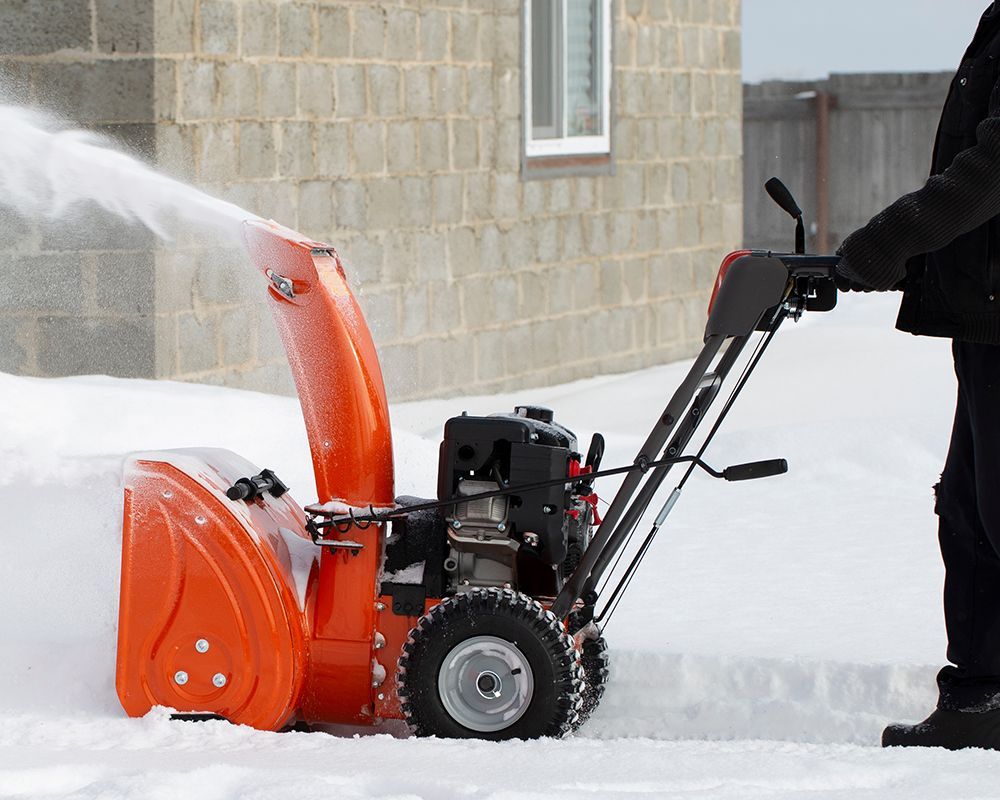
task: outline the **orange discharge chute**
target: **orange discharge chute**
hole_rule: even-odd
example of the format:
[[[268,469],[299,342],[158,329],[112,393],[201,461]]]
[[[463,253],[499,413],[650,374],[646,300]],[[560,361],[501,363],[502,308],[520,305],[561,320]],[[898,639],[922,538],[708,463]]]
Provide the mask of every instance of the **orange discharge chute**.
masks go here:
[[[382,527],[355,528],[343,535],[359,546],[354,549],[317,548],[307,536],[304,512],[288,495],[264,493],[251,501],[229,499],[225,491],[237,481],[260,470],[228,451],[199,449],[133,455],[126,466],[122,569],[116,685],[124,710],[139,716],[158,704],[186,712],[214,714],[255,727],[277,729],[291,721],[365,722],[395,706],[382,690],[383,677],[395,671],[374,633],[382,608],[377,595],[383,543]],[[349,506],[390,506],[393,502],[393,464],[388,408],[375,346],[335,251],[272,222],[249,221],[244,230],[247,251],[266,280],[267,301],[286,351],[305,419],[319,502],[340,501]]]

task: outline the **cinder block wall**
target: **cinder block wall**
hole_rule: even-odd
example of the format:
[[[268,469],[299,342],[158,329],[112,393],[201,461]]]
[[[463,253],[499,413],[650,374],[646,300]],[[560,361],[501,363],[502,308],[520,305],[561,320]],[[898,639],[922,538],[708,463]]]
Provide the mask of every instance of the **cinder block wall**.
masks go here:
[[[155,158],[163,168],[255,211],[335,245],[346,259],[377,340],[393,399],[488,391],[548,383],[664,362],[693,352],[703,331],[705,297],[722,254],[741,243],[741,107],[738,0],[614,0],[613,161],[609,174],[526,179],[521,173],[521,3],[517,0],[400,0],[392,3],[253,0],[157,0],[149,7],[98,0],[92,20],[97,39],[72,45],[82,72],[102,60],[151,64],[151,113]],[[274,391],[290,389],[280,350],[239,253],[193,236],[156,250],[150,305],[143,317],[155,346],[153,374]],[[19,63],[67,60],[66,49],[54,54],[17,56]],[[104,5],[114,6],[118,14],[101,17]]]

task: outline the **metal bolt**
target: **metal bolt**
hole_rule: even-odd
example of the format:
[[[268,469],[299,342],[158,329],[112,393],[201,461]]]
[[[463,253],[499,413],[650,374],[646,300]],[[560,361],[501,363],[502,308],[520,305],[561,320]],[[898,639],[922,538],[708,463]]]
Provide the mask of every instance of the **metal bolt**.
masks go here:
[[[187,683],[189,679],[188,673],[182,670],[180,670],[175,673],[174,678],[175,683],[179,685],[183,685]]]
[[[195,644],[195,648],[198,653],[204,653],[208,651],[210,646],[208,641],[204,638],[200,638]]]
[[[201,515],[199,515],[194,518],[197,525],[204,525],[207,521],[205,517]]]
[[[503,532],[507,529],[505,523],[501,522],[497,525],[497,529],[499,532]]]
[[[173,497],[173,492],[169,490],[165,490],[162,492],[162,496],[167,499],[169,499]]]
[[[219,688],[224,687],[227,683],[227,677],[221,673],[217,673],[213,676],[212,681],[213,685]]]
[[[386,605],[384,603],[380,602],[376,602],[375,606],[375,610],[380,612],[385,610],[386,609]]]
[[[964,77],[960,79],[960,84],[961,86],[965,86],[967,83],[967,78]]]
[[[461,521],[458,519],[454,519],[451,524],[453,528],[457,530],[461,529],[462,525]]]
[[[377,695],[377,699],[380,701],[384,701],[385,699],[385,694],[381,692],[380,691]]]

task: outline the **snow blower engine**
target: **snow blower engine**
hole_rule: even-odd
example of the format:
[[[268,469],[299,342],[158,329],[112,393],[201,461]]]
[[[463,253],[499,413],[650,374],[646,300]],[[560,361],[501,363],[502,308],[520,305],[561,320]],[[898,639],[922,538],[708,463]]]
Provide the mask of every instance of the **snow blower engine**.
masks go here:
[[[301,508],[275,471],[258,468],[228,450],[192,449],[133,454],[126,464],[122,564],[116,686],[124,710],[135,717],[163,705],[185,718],[215,718],[275,731],[294,724],[372,724],[402,718],[417,735],[506,739],[564,735],[579,727],[599,703],[610,673],[603,628],[694,472],[732,481],[774,476],[788,470],[781,458],[713,470],[702,457],[783,320],[835,307],[834,257],[805,255],[801,212],[780,182],[770,181],[767,190],[798,221],[795,254],[739,251],[724,259],[712,294],[703,348],[630,465],[602,469],[604,439],[596,433],[583,455],[574,434],[558,423],[549,409],[528,405],[488,416],[459,415],[444,423],[435,499],[395,497],[388,407],[374,344],[334,249],[270,222],[245,223],[246,250],[262,275],[268,302],[296,383],[311,451],[318,502]],[[603,515],[599,514],[595,481],[614,476],[622,482]],[[704,422],[737,365],[739,374],[710,426]],[[659,507],[644,537],[633,538],[655,501]],[[675,468],[681,476],[668,493],[659,491]]]

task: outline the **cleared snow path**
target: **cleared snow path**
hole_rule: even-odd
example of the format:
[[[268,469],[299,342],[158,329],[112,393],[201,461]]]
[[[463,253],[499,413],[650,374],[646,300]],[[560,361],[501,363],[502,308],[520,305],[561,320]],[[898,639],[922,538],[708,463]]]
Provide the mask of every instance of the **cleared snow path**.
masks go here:
[[[740,485],[693,479],[608,628],[614,671],[605,702],[581,734],[570,741],[503,745],[311,734],[266,734],[214,723],[201,725],[121,718],[113,686],[121,498],[118,479],[121,457],[127,451],[186,446],[225,447],[280,473],[301,503],[314,500],[304,432],[296,400],[201,386],[95,378],[44,381],[0,375],[5,411],[0,420],[0,576],[5,613],[0,618],[0,796],[149,797],[407,797],[437,798],[632,797],[957,797],[996,796],[998,756],[981,753],[885,753],[872,748],[885,721],[920,717],[933,704],[933,675],[944,654],[939,567],[931,493],[946,449],[954,392],[947,344],[892,333],[893,298],[851,296],[837,311],[783,330],[706,458],[715,466],[785,456],[792,467],[788,476]],[[688,365],[676,365],[497,397],[431,401],[393,406],[398,494],[432,494],[441,424],[449,415],[505,410],[518,401],[549,405],[584,441],[597,429],[608,438],[607,466],[628,463]]]

